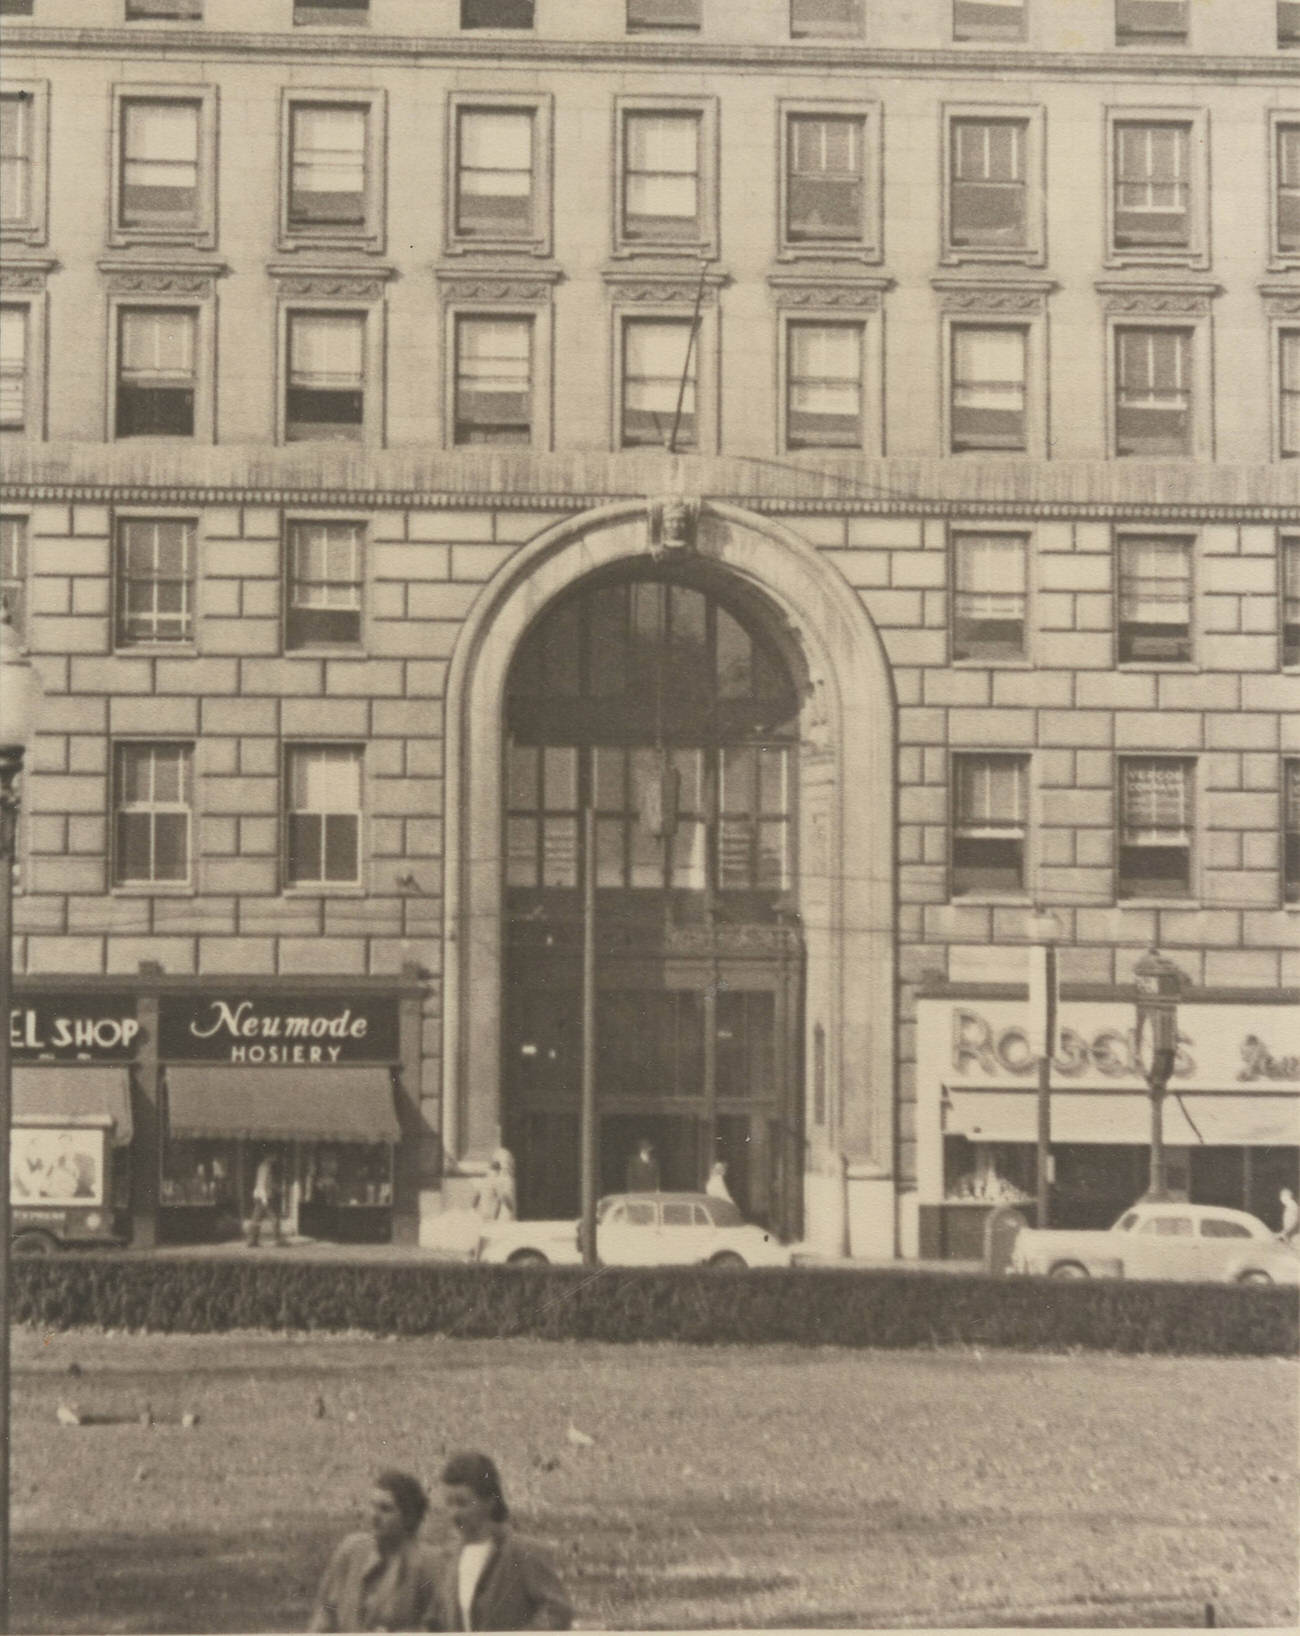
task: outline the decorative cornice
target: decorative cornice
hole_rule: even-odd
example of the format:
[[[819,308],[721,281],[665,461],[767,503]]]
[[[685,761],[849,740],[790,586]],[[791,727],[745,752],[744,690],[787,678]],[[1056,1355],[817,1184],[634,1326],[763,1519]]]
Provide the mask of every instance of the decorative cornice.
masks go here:
[[[140,262],[123,258],[105,258],[96,264],[104,278],[109,294],[183,296],[211,299],[216,280],[229,272],[228,266],[221,262],[159,261]]]
[[[1111,315],[1170,316],[1198,317],[1209,315],[1213,298],[1222,293],[1222,287],[1211,281],[1181,281],[1177,283],[1151,283],[1126,280],[1102,280],[1095,283],[1094,287],[1102,298],[1104,312]]]
[[[1009,47],[991,50],[913,49],[856,45],[851,42],[750,44],[731,41],[623,39],[609,42],[387,35],[351,31],[335,33],[260,32],[167,26],[163,28],[54,28],[7,20],[5,45],[11,60],[30,54],[58,52],[131,59],[164,46],[169,60],[188,57],[209,61],[250,56],[309,61],[341,59],[353,64],[411,60],[457,67],[470,63],[498,70],[509,64],[576,68],[671,65],[694,69],[733,67],[739,71],[794,69],[877,76],[910,74],[987,80],[1000,77],[1167,83],[1222,79],[1294,83],[1296,61],[1282,54],[1246,55],[1139,52],[1056,52]]]
[[[991,314],[1040,314],[1046,311],[1047,298],[1058,286],[1053,279],[1026,279],[1012,276],[997,278],[933,278],[930,285],[939,296],[941,311],[948,312]]]
[[[564,275],[558,266],[534,267],[476,268],[461,265],[449,268],[434,267],[434,278],[443,301],[501,303],[545,303],[551,300],[553,289]]]
[[[41,293],[45,290],[48,275],[58,269],[59,264],[55,258],[35,258],[25,257],[21,259],[6,259],[0,262],[0,289],[7,293]]]
[[[1260,293],[1263,300],[1266,314],[1274,318],[1288,318],[1300,316],[1300,284],[1265,284],[1260,286]]]
[[[653,270],[634,268],[605,268],[602,273],[602,279],[617,301],[639,304],[693,304],[698,297],[705,306],[715,304],[720,290],[730,282],[730,275],[718,269],[706,269],[702,279],[698,266],[694,268],[669,267]]]
[[[883,294],[894,284],[891,278],[871,275],[826,277],[808,273],[775,272],[768,274],[767,281],[781,307],[800,308],[831,308],[864,311],[879,311]]]
[[[320,266],[296,264],[267,263],[267,272],[276,283],[278,298],[283,299],[337,299],[364,302],[377,302],[383,298],[385,284],[396,275],[391,265],[369,265],[365,268]]]

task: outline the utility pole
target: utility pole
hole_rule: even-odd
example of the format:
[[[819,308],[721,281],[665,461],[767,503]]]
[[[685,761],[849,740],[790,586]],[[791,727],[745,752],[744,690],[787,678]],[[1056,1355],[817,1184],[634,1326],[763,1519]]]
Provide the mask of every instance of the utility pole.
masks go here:
[[[589,798],[584,814],[584,866],[582,960],[582,1043],[580,1137],[581,1161],[581,1241],[584,1265],[591,1267],[597,1266],[596,1223],[597,1167],[597,1125],[595,1063],[596,996],[595,991],[595,931],[596,831],[594,801]]]

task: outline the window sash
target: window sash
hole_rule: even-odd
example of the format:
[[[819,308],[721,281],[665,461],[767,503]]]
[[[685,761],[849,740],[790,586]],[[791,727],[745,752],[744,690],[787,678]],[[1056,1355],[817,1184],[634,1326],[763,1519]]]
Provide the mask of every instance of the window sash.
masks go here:
[[[1000,449],[1023,450],[1026,446],[1026,379],[1027,333],[1020,329],[978,329],[962,326],[953,328],[952,355],[951,441],[955,451]]]
[[[1021,38],[1024,32],[1025,0],[954,0],[953,17],[954,38],[958,40],[986,38]]]
[[[856,37],[863,33],[862,0],[791,0],[790,23],[792,36],[833,36]]]
[[[360,640],[363,585],[362,553],[363,531],[359,523],[296,523],[290,526],[287,646],[294,648],[313,645],[355,644]]]
[[[115,883],[185,884],[190,874],[190,832],[192,820],[191,753],[189,745],[133,744],[117,746],[115,765]]]
[[[791,115],[788,129],[787,236],[791,241],[835,239],[860,240],[864,237],[865,123],[861,117]]]
[[[1027,821],[1027,764],[1022,757],[961,755],[955,758],[955,805],[954,824],[957,832],[966,836],[1024,835]]]
[[[362,774],[361,751],[354,746],[291,746],[288,752],[287,873],[290,884],[354,884],[360,879],[360,824],[362,805]]]
[[[1190,767],[1187,763],[1171,761],[1126,761],[1122,766],[1121,789],[1121,828],[1123,844],[1127,846],[1189,844],[1192,820]]]
[[[194,525],[183,520],[123,520],[119,526],[117,564],[117,640],[120,646],[192,640],[192,594],[194,567]]]
[[[13,628],[21,635],[25,628],[25,606],[28,562],[27,521],[26,517],[0,516],[0,602]]]
[[[192,311],[172,309],[124,309],[121,314],[119,372],[121,379],[133,381],[192,382],[194,375],[196,316]]]
[[[7,224],[19,224],[28,222],[31,209],[31,146],[32,98],[26,94],[4,94],[0,99],[0,220]]]
[[[27,388],[26,367],[27,343],[27,308],[17,305],[0,307],[0,428],[20,429],[25,425]]]
[[[528,111],[463,109],[458,117],[456,233],[466,236],[526,237],[532,235],[534,211],[534,115]]]
[[[628,320],[624,327],[622,442],[626,445],[663,445],[671,431],[684,369],[686,373],[685,390],[681,392],[681,413],[677,447],[692,447],[695,443],[697,348],[691,343],[692,327],[689,320]]]
[[[1116,33],[1119,40],[1179,38],[1186,35],[1188,22],[1186,0],[1116,0]]]
[[[1300,0],[1278,0],[1277,32],[1279,44],[1293,44],[1300,43]]]
[[[458,319],[456,334],[456,360],[455,443],[528,443],[531,433],[532,373],[532,325],[526,320],[463,318]]]
[[[201,105],[197,102],[128,100],[122,104],[122,174],[121,217],[125,226],[193,225],[198,215]]]
[[[1192,396],[1191,387],[1191,332],[1179,330],[1124,330],[1116,331],[1117,363],[1117,445],[1120,454],[1190,453]]]
[[[1284,457],[1300,456],[1300,331],[1284,331],[1279,336],[1280,451]]]
[[[319,104],[296,104],[291,110],[289,225],[293,228],[358,229],[366,226],[366,171],[369,111],[366,107]]]
[[[1024,121],[981,121],[954,119],[951,131],[952,174],[950,191],[949,232],[952,246],[1022,247],[1027,239],[1027,196],[1025,162],[1028,128]]]
[[[700,25],[701,0],[626,0],[626,28],[631,29],[687,28],[696,30]]]
[[[1186,541],[1158,539],[1126,539],[1120,544],[1120,618],[1125,623],[1158,624],[1186,628],[1191,621],[1191,549]]]
[[[697,235],[700,230],[700,148],[701,122],[699,114],[652,114],[635,112],[625,115],[624,138],[624,234],[630,238],[677,238]]]
[[[858,447],[862,440],[862,366],[863,330],[860,324],[823,325],[793,322],[788,331],[788,439],[792,447]]]
[[[1161,123],[1142,125],[1124,123],[1115,126],[1115,237],[1118,247],[1183,247],[1189,243],[1191,186],[1188,172],[1191,126]]]
[[[460,26],[465,29],[480,28],[532,28],[534,24],[534,0],[462,0],[460,12]]]
[[[1300,125],[1280,125],[1277,129],[1277,161],[1276,234],[1278,249],[1286,254],[1300,251]],[[1296,11],[1300,15],[1300,4]]]

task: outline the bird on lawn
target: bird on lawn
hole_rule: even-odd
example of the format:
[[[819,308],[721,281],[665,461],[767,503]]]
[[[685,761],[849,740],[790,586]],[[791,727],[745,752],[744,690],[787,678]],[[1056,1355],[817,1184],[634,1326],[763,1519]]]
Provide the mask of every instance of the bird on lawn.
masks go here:
[[[576,1447],[586,1448],[594,1446],[595,1438],[577,1427],[571,1419],[567,1429],[566,1435],[569,1442]]]
[[[78,1426],[82,1424],[82,1417],[77,1407],[60,1402],[56,1410],[56,1417],[59,1424],[67,1426]]]

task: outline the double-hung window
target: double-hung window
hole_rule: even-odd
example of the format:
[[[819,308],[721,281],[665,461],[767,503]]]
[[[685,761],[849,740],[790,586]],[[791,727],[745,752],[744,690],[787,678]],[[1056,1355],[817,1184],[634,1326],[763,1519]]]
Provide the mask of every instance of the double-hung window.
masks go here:
[[[1021,327],[952,326],[950,439],[951,451],[1023,452],[1027,446],[1026,392],[1027,332]]]
[[[1014,755],[963,753],[953,757],[953,833],[950,876],[952,896],[1020,893],[1025,889],[1027,818],[1028,758]]]
[[[1274,233],[1276,253],[1285,257],[1300,256],[1300,123],[1279,123],[1276,127]]]
[[[116,557],[115,640],[118,647],[188,642],[193,639],[194,523],[186,520],[160,519],[122,519],[118,525]]]
[[[1192,658],[1192,539],[1168,536],[1122,537],[1119,542],[1119,595],[1118,656],[1120,663],[1189,662]]]
[[[1193,451],[1192,330],[1179,328],[1141,328],[1119,327],[1115,330],[1116,366],[1115,451],[1118,456],[1160,457],[1190,455]]]
[[[696,362],[698,355],[689,319],[628,319],[623,323],[621,446],[663,446],[670,441],[677,450],[696,448]]]
[[[366,183],[367,130],[367,108],[347,105],[297,104],[291,108],[290,165],[288,225],[292,234],[310,233],[317,230],[366,232],[367,216]]]
[[[865,118],[852,115],[799,113],[788,116],[785,238],[792,246],[822,242],[860,244],[866,238]]]
[[[1114,125],[1115,152],[1113,233],[1116,250],[1151,248],[1186,250],[1192,243],[1190,160],[1191,123],[1122,121]]]
[[[972,533],[958,533],[953,542],[955,588],[953,626],[953,657],[960,660],[1020,658],[1025,654],[1028,541],[1024,535]]]
[[[21,636],[25,631],[28,554],[28,525],[26,516],[0,516],[0,600],[6,617],[15,631]]]
[[[114,748],[113,772],[114,796],[113,880],[116,886],[187,884],[190,878],[193,807],[192,784],[192,747],[189,743],[144,742],[118,743]]]
[[[532,29],[534,22],[534,0],[460,0],[460,25],[461,29],[494,28]]]
[[[0,96],[0,228],[24,228],[31,219],[33,196],[33,142],[34,100],[28,93],[5,91]]]
[[[1021,119],[987,119],[960,117],[952,120],[950,128],[950,155],[949,239],[951,249],[1021,249],[1029,245],[1027,170],[1028,122]]]
[[[284,427],[286,441],[323,440],[363,441],[365,421],[365,339],[366,317],[362,312],[289,312],[287,322],[288,363]]]
[[[1278,335],[1279,357],[1279,409],[1280,453],[1283,458],[1300,458],[1300,330],[1281,330]]]
[[[1119,764],[1119,841],[1118,896],[1122,899],[1189,897],[1192,892],[1192,857],[1195,762],[1189,759],[1142,757],[1124,757]]]
[[[29,429],[28,378],[28,330],[29,308],[18,304],[0,305],[0,431],[21,431]]]
[[[672,29],[697,30],[700,26],[702,0],[626,0],[626,26],[629,32],[647,30]]]
[[[291,887],[356,885],[361,877],[362,750],[356,745],[303,744],[287,747],[285,877]]]
[[[532,322],[528,318],[461,315],[456,320],[456,371],[454,421],[454,443],[528,444],[532,437]]]
[[[790,0],[790,30],[792,37],[860,37],[863,32],[863,0]]]
[[[654,242],[695,242],[702,236],[700,159],[701,119],[699,113],[638,111],[625,113],[624,140],[623,238],[629,243]]]
[[[535,233],[534,173],[535,115],[530,109],[488,109],[463,107],[458,110],[456,126],[456,195],[454,233],[461,239],[533,240]]]
[[[286,648],[294,650],[320,646],[357,646],[361,643],[363,578],[362,565],[363,525],[349,522],[297,522],[289,525],[287,544]]]
[[[195,429],[195,360],[197,315],[192,309],[145,309],[123,308],[119,309],[118,371],[114,428],[116,438],[143,436],[193,437]]]
[[[1188,28],[1188,0],[1115,0],[1115,22],[1117,44],[1162,45],[1187,39]]]
[[[1280,588],[1282,608],[1282,663],[1287,668],[1300,667],[1300,535],[1282,537],[1280,544]]]
[[[196,230],[200,225],[201,103],[187,100],[124,99],[121,109],[122,126],[119,224],[122,229]]]
[[[1025,27],[1026,0],[953,0],[953,35],[957,41],[988,39],[999,40],[1023,38]]]
[[[790,449],[817,448],[862,448],[863,438],[863,324],[791,321],[788,332],[787,389],[787,444]]]
[[[1300,759],[1289,759],[1284,762],[1282,798],[1283,814],[1283,880],[1284,900],[1288,903],[1300,903]]]

